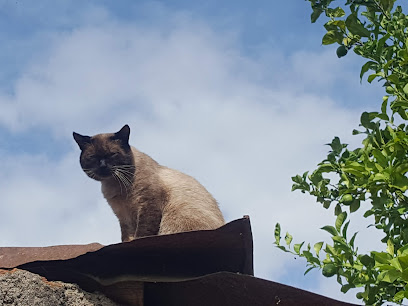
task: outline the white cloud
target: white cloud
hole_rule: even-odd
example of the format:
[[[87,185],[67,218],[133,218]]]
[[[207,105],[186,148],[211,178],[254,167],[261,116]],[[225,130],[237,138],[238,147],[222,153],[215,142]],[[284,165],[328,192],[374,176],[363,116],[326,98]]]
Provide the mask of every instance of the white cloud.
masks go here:
[[[4,218],[0,226],[0,246],[30,246],[81,243],[86,243],[97,240],[103,243],[111,243],[119,239],[117,222],[111,214],[110,208],[104,204],[99,195],[97,183],[90,180],[83,174],[78,171],[72,171],[78,167],[77,156],[71,153],[58,162],[52,161],[44,156],[2,156],[2,173],[0,177],[0,194],[2,194],[2,205],[0,209],[0,215]],[[116,228],[116,231],[108,230],[110,228]]]
[[[291,176],[313,168],[323,157],[328,148],[323,146],[336,134],[350,141],[350,131],[357,125],[358,115],[340,107],[328,98],[321,98],[307,91],[307,74],[295,75],[311,69],[294,54],[292,63],[280,78],[281,84],[297,80],[291,87],[304,90],[291,90],[259,81],[269,64],[241,56],[232,37],[226,38],[200,23],[184,17],[166,28],[147,28],[108,19],[97,26],[84,26],[55,38],[47,51],[50,56],[34,62],[16,83],[14,96],[0,95],[0,107],[8,111],[0,116],[0,124],[11,130],[29,131],[38,127],[47,128],[63,141],[72,142],[72,149],[55,162],[44,156],[22,156],[10,154],[1,157],[6,169],[0,177],[1,213],[5,222],[0,225],[0,245],[38,245],[94,242],[110,243],[119,241],[119,229],[116,219],[100,193],[98,184],[84,176],[78,162],[78,150],[70,137],[72,130],[85,134],[116,131],[125,123],[131,124],[131,143],[165,165],[179,169],[199,179],[217,198],[228,221],[250,214],[254,233],[256,275],[278,281],[289,271],[292,258],[273,247],[273,227],[277,221],[297,239],[315,242],[328,237],[317,228],[333,221],[332,212],[324,210],[309,197],[290,192]],[[325,79],[316,85],[325,86],[337,77],[324,69],[326,61],[313,63],[316,78]],[[336,290],[325,291],[330,296]]]

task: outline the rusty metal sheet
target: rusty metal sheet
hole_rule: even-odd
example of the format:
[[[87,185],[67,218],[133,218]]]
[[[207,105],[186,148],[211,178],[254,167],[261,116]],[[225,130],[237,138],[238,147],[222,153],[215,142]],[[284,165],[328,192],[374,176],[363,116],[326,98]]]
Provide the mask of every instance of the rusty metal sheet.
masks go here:
[[[249,217],[230,222],[217,230],[190,232],[141,238],[134,241],[106,246],[96,244],[71,246],[57,246],[41,248],[0,248],[0,268],[20,268],[40,275],[51,281],[60,281],[78,284],[83,290],[102,292],[111,299],[124,305],[196,305],[307,305],[352,305],[288,286],[253,277],[253,251],[252,236]]]
[[[101,249],[104,246],[96,242],[91,244],[83,245],[64,245],[44,247],[0,247],[0,268],[12,268],[30,262],[42,260],[42,261],[53,260],[63,260],[73,258],[83,254]]]
[[[272,305],[287,306],[339,306],[354,305],[329,298],[289,286],[246,275],[227,272],[221,272],[200,277],[193,280],[177,282],[155,283],[146,282],[144,288],[144,306],[162,305],[171,306],[205,306],[209,305],[214,306],[249,306],[247,305],[256,306]]]
[[[223,271],[235,272],[253,275],[253,256],[252,235],[249,218],[243,218],[231,222],[218,229],[214,230],[187,232],[168,235],[145,237],[130,242],[111,245],[103,247],[99,245],[73,246],[63,246],[40,248],[0,248],[0,268],[11,268],[15,267],[39,274],[50,280],[74,281],[81,285],[81,280],[85,283],[94,283],[109,284],[118,278],[129,277],[133,280],[146,281],[144,280],[157,281],[181,280]],[[96,251],[88,252],[91,248],[97,249]]]

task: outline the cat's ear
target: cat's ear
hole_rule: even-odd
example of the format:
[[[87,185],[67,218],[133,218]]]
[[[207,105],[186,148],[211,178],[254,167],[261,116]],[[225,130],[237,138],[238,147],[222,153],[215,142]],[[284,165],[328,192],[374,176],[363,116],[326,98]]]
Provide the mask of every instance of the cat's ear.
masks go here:
[[[130,129],[128,125],[127,124],[121,128],[121,130],[115,133],[114,136],[115,139],[119,139],[124,147],[129,147],[129,141]]]
[[[84,150],[85,147],[91,143],[91,137],[89,136],[84,136],[79,134],[75,132],[73,132],[73,136],[75,140],[79,146],[81,150]]]

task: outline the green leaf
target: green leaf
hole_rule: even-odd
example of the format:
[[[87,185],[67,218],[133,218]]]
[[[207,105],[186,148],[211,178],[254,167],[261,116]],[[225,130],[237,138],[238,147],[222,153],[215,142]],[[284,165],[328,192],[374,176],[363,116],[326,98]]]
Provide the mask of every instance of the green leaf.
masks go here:
[[[335,208],[335,215],[338,216],[341,212],[342,214],[342,210],[340,204],[337,204]]]
[[[352,213],[356,211],[360,208],[360,201],[361,200],[355,199],[350,206],[350,213]]]
[[[331,246],[332,245],[326,244],[326,248],[325,249],[326,253],[328,253],[334,256],[337,256],[338,252]]]
[[[372,152],[373,155],[378,163],[384,168],[388,166],[388,163],[387,158],[380,150],[376,149],[375,148]]]
[[[402,119],[407,120],[408,120],[408,116],[406,111],[402,108],[398,108],[397,111],[397,112],[401,117]]]
[[[331,30],[332,31],[328,31],[323,37],[322,40],[322,44],[325,45],[329,45],[334,43],[338,43],[341,44],[343,39],[343,35],[342,33],[337,31]]]
[[[367,81],[370,83],[372,83],[373,80],[378,77],[384,77],[384,76],[383,72],[378,72],[380,73],[376,73],[369,75]]]
[[[278,245],[277,244],[277,248],[278,248],[285,252],[291,252],[284,247],[285,246]]]
[[[380,0],[380,2],[383,8],[388,12],[390,12],[392,9],[394,5],[395,0]]]
[[[388,264],[392,257],[391,255],[385,252],[376,252],[374,251],[370,253],[374,256],[375,261],[381,264]]]
[[[404,175],[400,173],[395,173],[394,179],[392,184],[389,185],[392,187],[394,187],[399,189],[403,192],[406,192],[404,191],[408,190],[408,178]]]
[[[408,291],[400,291],[398,292],[394,295],[393,300],[396,302],[398,302],[404,299],[406,293],[408,293]]]
[[[402,208],[398,208],[397,210],[400,215],[405,215],[408,211],[408,207],[400,207]],[[399,250],[398,251],[399,253]]]
[[[378,275],[378,280],[381,281],[389,283],[392,283],[400,277],[401,277],[401,272],[396,270],[397,269],[392,269],[394,270],[389,270],[381,272],[379,276]]]
[[[340,232],[342,226],[347,217],[347,213],[345,212],[343,212],[337,216],[335,223],[335,227],[338,232]]]
[[[339,31],[340,30],[342,32],[346,30],[346,26],[344,20],[334,20],[332,19],[325,23],[324,26],[327,31],[333,30],[335,31]]]
[[[394,246],[393,242],[389,239],[387,241],[387,246],[386,250],[388,253],[389,254],[392,256],[394,255]]]
[[[360,118],[361,125],[364,127],[368,127],[370,123],[371,122],[370,117],[368,112],[363,112]]]
[[[405,270],[408,269],[408,255],[403,255],[405,256],[398,256],[397,258],[399,263],[401,267],[401,270]]]
[[[295,253],[300,254],[300,251],[304,243],[305,242],[303,242],[299,244],[295,244],[293,247]]]
[[[332,235],[334,236],[338,236],[338,232],[337,232],[336,228],[332,227],[334,226],[327,226],[329,225],[322,227],[321,229],[326,231]]]
[[[343,285],[341,276],[340,275],[341,271],[342,271],[341,267],[338,271],[340,271],[340,273],[337,274],[337,276],[336,280],[338,284]]]
[[[401,271],[403,270],[399,261],[398,258],[393,258],[393,259],[388,262],[392,265],[390,266],[392,266],[399,271],[403,272]]]
[[[408,282],[408,268],[407,268],[403,270],[401,276],[401,277],[404,281]]]
[[[394,101],[391,104],[391,108],[394,110],[400,107],[400,108],[407,109],[408,107],[408,101],[406,100],[398,99]]]
[[[371,69],[375,69],[377,67],[377,63],[372,61],[369,61],[367,62],[362,66],[360,74],[360,81],[361,81],[364,75],[367,71]]]
[[[398,256],[408,255],[408,244],[406,245],[405,245],[399,249],[398,250],[397,252]]]
[[[349,244],[350,244],[353,249],[354,247],[354,243],[357,233],[358,232],[354,233],[351,239],[350,240]]]
[[[343,285],[341,288],[341,292],[344,293],[346,293],[350,290],[348,289],[355,288],[355,285],[353,284],[345,284],[347,285]]]
[[[304,272],[304,276],[305,275],[311,271],[311,270],[315,268],[314,266],[313,266],[309,268]]]
[[[380,114],[377,116],[380,120],[381,119],[387,121],[389,121],[389,118],[387,114],[382,114],[384,113]]]
[[[274,234],[275,238],[275,243],[279,246],[280,244],[281,235],[280,237],[281,229],[281,228],[279,223],[276,223],[275,228]]]
[[[320,266],[320,260],[318,258],[314,257],[312,253],[309,251],[305,251],[307,250],[303,251],[303,254],[305,258],[306,258],[308,262],[313,263],[319,266]]]
[[[373,215],[374,213],[374,211],[373,210],[369,210],[365,212],[363,216],[366,218],[369,216]]]
[[[338,7],[334,9],[328,8],[327,11],[327,15],[331,17],[338,18],[343,17],[345,14],[344,10],[340,7]]]
[[[355,35],[359,35],[361,37],[369,37],[371,32],[366,29],[358,18],[357,15],[357,13],[351,13],[347,18],[345,22],[346,22],[347,29],[353,34]]]
[[[407,171],[408,173],[408,162],[405,162],[401,164],[395,168],[395,172],[400,173],[401,175],[406,173]]]
[[[349,248],[344,238],[340,236],[333,236],[331,237],[333,241],[337,243],[338,244],[335,244],[336,249],[338,247],[343,250],[346,251],[348,251]]]
[[[388,177],[381,173],[376,173],[373,178],[374,183],[376,181],[385,181],[383,182],[387,181]]]
[[[290,246],[290,245],[292,241],[293,237],[287,232],[285,236],[285,241],[288,246]]]
[[[320,166],[319,164],[318,171],[321,173],[328,173],[333,171],[334,169],[333,165],[331,164],[321,164]]]
[[[323,12],[324,11],[320,8],[314,8],[312,13],[311,16],[311,22],[314,23],[315,23],[320,16]]]
[[[319,253],[322,247],[324,242],[319,242],[315,244],[314,245],[314,249],[317,256],[319,256]]]
[[[350,223],[350,221],[348,221],[344,226],[342,231],[342,235],[344,239],[347,239],[347,230]]]
[[[360,261],[365,267],[370,268],[374,267],[375,263],[375,260],[371,257],[367,255],[364,255],[360,257]]]
[[[327,144],[331,147],[333,152],[337,154],[341,154],[339,153],[343,150],[343,146],[340,141],[339,137],[335,136],[330,144]]]
[[[388,101],[389,97],[390,96],[384,96],[383,98],[383,102],[381,106],[381,112],[385,114],[386,114]]]
[[[377,50],[377,54],[381,54],[381,52],[384,46],[386,41],[388,40],[390,36],[388,35],[384,35],[378,42],[377,46],[378,46]],[[390,66],[394,63],[396,59],[391,59],[383,66],[383,70],[386,71],[388,71]]]
[[[386,93],[391,94],[391,95],[395,94],[395,90],[396,91],[394,87],[392,86],[386,86]]]
[[[376,54],[378,55],[382,54],[384,47],[388,45],[386,45],[387,40],[392,36],[388,33],[386,33],[383,37],[379,39],[377,43],[377,47]],[[388,70],[389,65],[391,64],[394,59],[388,59],[388,62],[384,66],[384,70]]]
[[[389,82],[394,84],[398,84],[400,83],[400,79],[398,75],[396,74],[392,74],[387,76],[387,81],[389,81]]]

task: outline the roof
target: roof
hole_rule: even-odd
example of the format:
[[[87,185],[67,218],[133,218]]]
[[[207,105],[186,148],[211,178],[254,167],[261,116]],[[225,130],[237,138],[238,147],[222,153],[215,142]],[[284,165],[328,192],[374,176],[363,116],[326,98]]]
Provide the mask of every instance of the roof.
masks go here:
[[[140,238],[133,241],[105,246],[96,243],[87,245],[69,245],[45,247],[0,247],[0,268],[12,269],[17,268],[41,275],[50,281],[60,281],[77,284],[83,289],[91,292],[96,291],[102,292],[113,300],[126,305],[267,305],[352,305],[288,286],[253,277],[253,248],[250,221],[248,216],[231,222],[216,230],[198,231]]]

